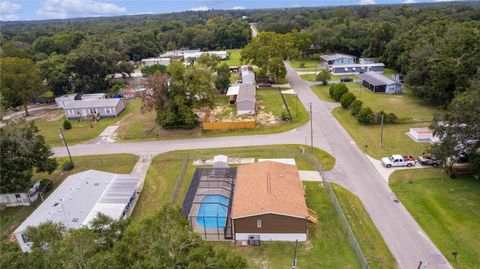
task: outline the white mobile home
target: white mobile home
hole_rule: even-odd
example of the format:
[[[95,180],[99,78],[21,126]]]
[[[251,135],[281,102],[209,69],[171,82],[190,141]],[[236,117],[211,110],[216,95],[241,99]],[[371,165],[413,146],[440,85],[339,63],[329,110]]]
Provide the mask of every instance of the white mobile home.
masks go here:
[[[124,102],[118,98],[111,98],[109,99],[80,100],[76,101],[67,103],[64,109],[66,115],[68,119],[76,119],[90,116],[94,115],[98,115],[102,117],[116,117],[124,110],[125,106]]]
[[[241,74],[242,84],[256,84],[256,81],[255,74],[251,66],[245,65],[243,66],[242,66],[240,70]]]
[[[49,221],[62,224],[68,229],[77,229],[83,226],[88,226],[91,221],[100,213],[104,214],[115,220],[121,219],[127,216],[136,202],[139,180],[137,176],[121,174],[116,174],[93,170],[90,170],[72,175],[66,178],[62,184],[55,189],[42,203],[14,232],[15,237],[24,252],[30,251],[31,243],[22,235],[29,226],[35,227],[42,223]]]
[[[384,69],[384,65],[383,63],[379,63],[359,64],[354,63],[352,64],[347,64],[331,65],[329,68],[330,72],[334,75],[342,75],[359,74],[369,72],[383,73]]]
[[[323,63],[329,66],[331,65],[342,64],[351,64],[355,63],[355,57],[350,55],[342,54],[337,54],[339,53],[335,54],[331,54],[323,55],[320,57],[322,62]]]
[[[39,191],[40,185],[40,181],[38,181],[34,183],[32,188],[30,189],[28,193],[26,192],[18,192],[4,193],[0,194],[0,206],[12,207],[21,206],[28,206],[38,198]]]
[[[237,109],[237,115],[251,115],[255,114],[256,98],[256,89],[255,85],[249,84],[243,84],[239,85],[239,90],[236,101]]]
[[[57,107],[62,108],[64,108],[67,103],[77,100],[81,100],[79,99],[81,98],[79,94],[73,93],[75,94],[66,94],[55,98],[55,101],[57,105]]]
[[[164,65],[166,66],[170,64],[171,62],[171,58],[165,57],[161,58],[154,58],[142,59],[141,61],[143,66],[146,67],[154,65]]]

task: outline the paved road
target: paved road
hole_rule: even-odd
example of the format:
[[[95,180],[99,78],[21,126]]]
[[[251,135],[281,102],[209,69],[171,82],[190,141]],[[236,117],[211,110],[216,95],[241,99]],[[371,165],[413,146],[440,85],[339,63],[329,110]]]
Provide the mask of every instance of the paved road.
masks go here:
[[[401,203],[394,203],[395,196],[383,178],[366,156],[356,145],[348,134],[335,119],[330,112],[332,105],[318,99],[308,86],[293,69],[287,65],[287,78],[290,84],[297,92],[302,103],[308,108],[312,102],[313,114],[314,145],[332,154],[336,159],[336,164],[334,169],[326,174],[328,179],[341,185],[353,192],[360,198],[366,209],[398,263],[400,268],[416,269],[420,261],[429,264],[428,268],[452,268],[437,248],[425,234]],[[120,153],[131,153],[141,155],[153,155],[173,150],[207,148],[284,144],[310,144],[310,131],[309,124],[284,133],[267,135],[203,138],[127,143],[119,143],[100,145],[77,145],[70,148],[73,155],[90,155]],[[55,156],[66,156],[66,151],[62,148],[54,148]]]

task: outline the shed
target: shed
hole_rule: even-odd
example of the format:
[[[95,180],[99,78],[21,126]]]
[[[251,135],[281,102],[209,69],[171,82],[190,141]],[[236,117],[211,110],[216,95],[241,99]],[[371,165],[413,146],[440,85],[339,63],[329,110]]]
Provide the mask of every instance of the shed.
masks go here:
[[[267,240],[292,241],[298,240],[303,241],[307,241],[307,233],[308,211],[305,200],[305,194],[302,183],[299,177],[298,171],[295,165],[268,161],[240,166],[237,170],[237,174],[234,197],[232,207],[232,217],[234,230],[235,240],[248,240],[251,236],[258,237],[263,241]]]
[[[357,75],[362,79],[362,85],[368,88],[375,93],[378,92],[382,92],[390,94],[397,94],[402,92],[401,84],[386,77],[381,74],[374,72],[369,72]]]
[[[334,54],[329,54],[323,55],[320,57],[323,63],[328,64],[326,65],[345,64],[351,64],[355,63],[355,57],[351,55],[349,55],[336,53]]]
[[[255,85],[249,84],[241,84],[239,87],[239,93],[238,93],[236,102],[237,108],[237,115],[252,115],[255,113],[256,97],[256,89]]]
[[[28,206],[33,202],[37,200],[39,194],[40,188],[40,181],[36,181],[33,185],[28,192],[21,192],[23,191],[18,192],[4,193],[0,194],[0,206],[12,207],[21,206]]]
[[[125,107],[124,103],[121,99],[117,98],[112,98],[108,99],[79,100],[73,102],[69,102],[65,105],[64,110],[66,115],[68,119],[75,119],[94,115],[98,115],[104,117],[115,117],[123,111]]]
[[[383,63],[379,63],[361,64],[351,63],[353,64],[339,64],[331,65],[329,69],[333,75],[338,75],[359,74],[369,72],[383,73],[385,67]]]
[[[228,157],[224,155],[215,155],[213,159],[213,168],[227,168],[228,166]]]
[[[66,178],[42,203],[14,232],[15,237],[21,246],[22,251],[26,252],[30,251],[31,244],[23,235],[24,231],[30,226],[37,226],[42,223],[49,221],[62,224],[68,229],[76,229],[89,225],[90,221],[96,217],[98,213],[104,214],[115,220],[121,219],[128,215],[129,210],[135,203],[137,196],[137,189],[140,181],[138,177],[133,175],[117,174],[93,170],[89,170],[80,173],[74,174]]]
[[[57,107],[61,108],[65,108],[65,105],[70,102],[77,100],[80,100],[80,95],[76,93],[72,93],[74,94],[66,94],[55,98],[55,101],[57,105]]]

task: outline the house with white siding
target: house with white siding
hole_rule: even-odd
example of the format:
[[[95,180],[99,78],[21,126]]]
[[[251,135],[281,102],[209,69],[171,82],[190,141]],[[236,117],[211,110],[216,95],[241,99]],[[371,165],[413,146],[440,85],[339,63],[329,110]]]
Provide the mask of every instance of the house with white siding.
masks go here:
[[[103,117],[116,117],[124,110],[125,106],[124,101],[118,98],[110,98],[108,99],[101,99],[81,100],[77,100],[72,102],[68,102],[64,107],[64,111],[68,119],[78,119],[83,117],[94,116],[92,115]]]

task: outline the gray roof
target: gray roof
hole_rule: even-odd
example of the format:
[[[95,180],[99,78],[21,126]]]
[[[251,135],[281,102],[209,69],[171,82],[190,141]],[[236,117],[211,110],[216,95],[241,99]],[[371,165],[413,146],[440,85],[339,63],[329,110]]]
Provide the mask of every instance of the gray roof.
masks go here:
[[[107,99],[96,99],[80,100],[76,100],[65,104],[65,109],[74,109],[91,108],[112,107],[116,107],[117,105],[121,100],[118,98],[109,98]]]
[[[382,63],[375,63],[361,64],[353,63],[351,64],[335,64],[330,66],[333,68],[348,68],[353,67],[357,68],[366,67],[382,67],[386,66]]]
[[[80,173],[74,174],[66,178],[41,204],[15,231],[16,234],[22,232],[29,226],[36,226],[47,221],[64,224],[66,228],[78,228],[89,223],[99,212],[103,213],[115,219],[119,218],[118,214],[119,210],[123,211],[128,203],[129,199],[136,190],[139,179],[137,176],[121,174],[116,174],[93,170],[89,170]]]
[[[374,86],[379,86],[396,84],[398,83],[390,79],[379,73],[375,72],[367,72],[365,73],[357,75],[363,80]]]
[[[322,59],[325,61],[330,61],[339,59],[344,58],[355,58],[354,56],[343,54],[329,54],[327,55],[322,55],[321,58]]]
[[[256,89],[255,85],[249,84],[242,84],[240,85],[239,86],[239,92],[237,96],[237,102],[244,101],[249,101],[256,102]]]
[[[255,84],[256,82],[255,78],[255,74],[251,66],[245,65],[241,67],[241,71],[242,83],[245,84]]]

